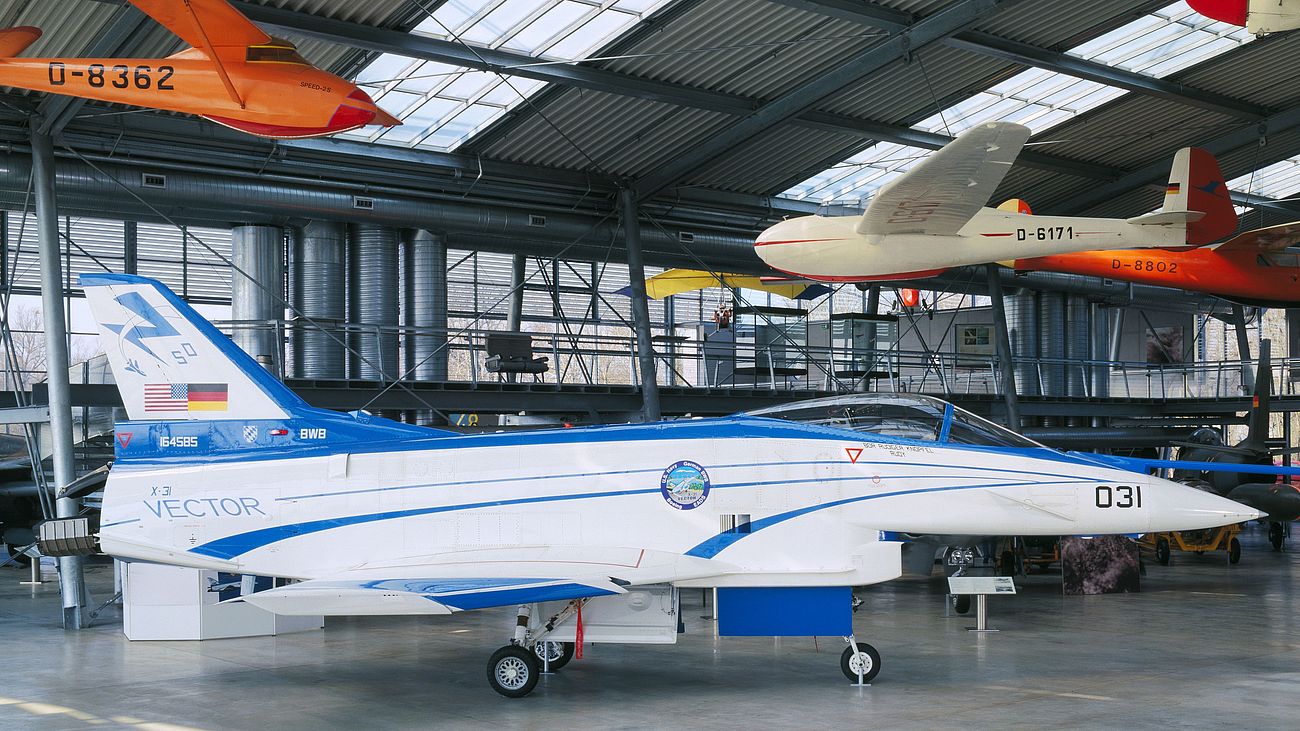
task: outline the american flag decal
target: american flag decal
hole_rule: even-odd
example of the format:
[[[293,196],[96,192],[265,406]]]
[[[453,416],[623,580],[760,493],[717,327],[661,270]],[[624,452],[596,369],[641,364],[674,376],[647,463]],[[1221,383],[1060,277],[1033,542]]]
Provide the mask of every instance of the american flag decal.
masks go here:
[[[154,412],[165,412],[188,411],[188,384],[146,384],[144,388],[144,409],[145,413]]]

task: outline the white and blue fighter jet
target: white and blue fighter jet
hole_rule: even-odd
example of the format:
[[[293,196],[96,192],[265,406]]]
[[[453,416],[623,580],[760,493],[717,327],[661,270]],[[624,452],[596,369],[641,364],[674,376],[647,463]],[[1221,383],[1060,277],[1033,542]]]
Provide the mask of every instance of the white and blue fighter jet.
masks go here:
[[[675,642],[679,587],[717,587],[720,634],[845,636],[841,668],[850,679],[869,680],[880,670],[879,654],[853,637],[851,587],[887,581],[902,574],[900,534],[1091,536],[1199,529],[1251,520],[1258,512],[1208,492],[1051,450],[936,399],[912,396],[860,396],[797,404],[794,410],[755,415],[530,432],[468,435],[310,407],[162,284],[136,275],[92,274],[81,278],[130,420],[117,424],[116,461],[107,479],[99,537],[102,551],[120,558],[296,580],[241,599],[275,613],[313,615],[435,615],[504,605],[520,608],[512,639],[488,662],[489,683],[504,696],[526,696],[537,682],[541,664],[553,670],[569,660],[575,642],[587,641]]]

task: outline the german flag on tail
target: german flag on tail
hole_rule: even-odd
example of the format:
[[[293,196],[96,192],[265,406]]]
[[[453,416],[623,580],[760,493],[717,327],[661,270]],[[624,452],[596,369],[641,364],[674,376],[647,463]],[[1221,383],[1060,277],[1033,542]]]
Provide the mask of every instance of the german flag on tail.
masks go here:
[[[189,412],[202,411],[226,411],[228,407],[228,384],[188,384],[188,393],[187,404]]]

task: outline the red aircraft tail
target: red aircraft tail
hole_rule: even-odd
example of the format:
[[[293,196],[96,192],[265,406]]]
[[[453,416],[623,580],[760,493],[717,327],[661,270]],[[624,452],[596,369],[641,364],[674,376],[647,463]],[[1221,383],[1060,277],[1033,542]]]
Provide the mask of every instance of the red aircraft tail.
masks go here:
[[[1162,211],[1167,212],[1193,212],[1204,214],[1187,224],[1186,244],[1198,246],[1212,243],[1235,232],[1238,222],[1238,217],[1223,176],[1213,155],[1201,148],[1183,148],[1175,156]]]
[[[1248,4],[1247,0],[1188,0],[1189,6],[1198,13],[1212,19],[1239,26],[1247,25]]]
[[[42,35],[42,31],[38,28],[27,26],[0,29],[0,58],[10,58],[16,56],[24,51]]]

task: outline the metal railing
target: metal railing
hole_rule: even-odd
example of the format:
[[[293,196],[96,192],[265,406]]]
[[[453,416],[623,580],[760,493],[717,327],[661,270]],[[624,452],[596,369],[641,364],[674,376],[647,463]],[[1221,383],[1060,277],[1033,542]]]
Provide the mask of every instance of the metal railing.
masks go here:
[[[894,347],[873,351],[789,344],[765,347],[743,342],[719,344],[695,337],[694,328],[680,328],[689,335],[655,343],[657,380],[662,384],[720,388],[730,387],[845,392],[864,390],[894,390],[937,394],[1002,394],[997,359],[994,355],[913,351]],[[1121,361],[1040,358],[1013,359],[1019,393],[1057,396],[1147,398],[1199,398],[1247,395],[1257,361],[1215,361],[1168,364]],[[549,371],[530,377],[538,382],[598,385],[637,385],[640,380],[634,336],[584,332],[551,332],[531,330],[534,354],[549,358]],[[417,336],[446,342],[447,381],[473,383],[502,380],[502,375],[486,371],[487,337],[502,330],[474,329],[444,331],[419,328],[332,324],[318,328],[332,332],[345,344],[350,334],[395,335],[402,345]],[[1273,358],[1272,375],[1276,393],[1294,394],[1300,374],[1300,358]],[[300,322],[218,323],[222,328],[277,328],[290,351],[293,329],[305,326]],[[388,382],[404,377],[403,354],[399,352],[395,363],[373,363]]]
[[[895,390],[943,395],[966,394],[1002,395],[996,356],[904,350],[894,347],[873,351],[789,344],[717,343],[699,339],[694,328],[680,328],[665,342],[656,342],[656,376],[660,384],[720,388],[750,388],[842,392],[869,390]],[[1036,358],[1012,360],[1020,395],[1144,398],[1198,398],[1246,395],[1257,364],[1254,360],[1157,364],[1123,361]],[[223,333],[238,329],[275,330],[284,355],[272,369],[294,378],[292,355],[294,332],[315,329],[333,334],[339,357],[348,362],[347,346],[356,334],[397,336],[399,351],[386,356],[381,348],[372,364],[386,384],[406,376],[404,346],[417,337],[445,343],[446,381],[476,383],[503,380],[501,375],[487,371],[487,338],[500,329],[438,329],[329,323],[314,326],[300,321],[216,321]],[[597,385],[638,385],[640,378],[634,336],[603,333],[529,330],[535,355],[549,358],[547,372],[526,378],[539,382]],[[1273,358],[1271,375],[1275,393],[1294,394],[1300,377],[1300,358]],[[21,370],[5,373],[7,390],[45,379],[43,370]],[[72,367],[73,382],[104,382],[111,379],[98,370],[92,375],[81,363]]]

